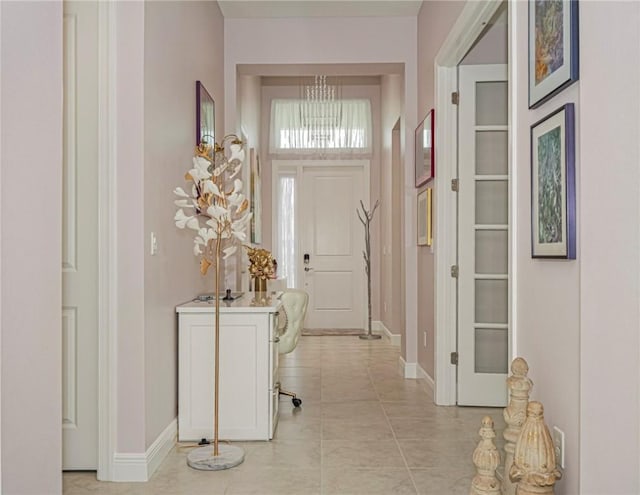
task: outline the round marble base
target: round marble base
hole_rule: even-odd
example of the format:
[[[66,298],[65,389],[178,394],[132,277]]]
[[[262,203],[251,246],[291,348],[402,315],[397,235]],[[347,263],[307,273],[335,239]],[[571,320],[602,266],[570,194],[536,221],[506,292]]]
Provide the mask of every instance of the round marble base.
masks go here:
[[[382,336],[378,334],[366,334],[362,335],[359,335],[359,338],[365,340],[377,340],[382,338]]]
[[[223,470],[232,468],[240,464],[244,461],[244,450],[234,445],[223,444],[219,444],[218,449],[218,456],[213,456],[214,448],[214,444],[192,450],[187,456],[187,464],[192,468],[199,470]]]

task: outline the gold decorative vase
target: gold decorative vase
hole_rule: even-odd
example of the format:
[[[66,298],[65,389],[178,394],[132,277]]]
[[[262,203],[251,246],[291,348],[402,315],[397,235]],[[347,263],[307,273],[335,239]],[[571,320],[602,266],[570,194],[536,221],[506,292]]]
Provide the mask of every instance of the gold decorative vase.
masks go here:
[[[267,290],[267,280],[262,278],[255,278],[254,281],[254,290],[256,293],[259,292],[266,292]]]

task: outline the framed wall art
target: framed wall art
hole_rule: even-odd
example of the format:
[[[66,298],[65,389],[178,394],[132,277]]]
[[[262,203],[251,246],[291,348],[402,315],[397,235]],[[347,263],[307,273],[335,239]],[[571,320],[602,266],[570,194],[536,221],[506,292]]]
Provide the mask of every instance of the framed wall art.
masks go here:
[[[561,107],[543,119],[531,126],[531,214],[532,258],[553,258],[576,259],[576,203],[575,180],[575,138],[574,105],[570,103]]]
[[[433,108],[415,130],[415,188],[420,187],[435,177],[435,152],[434,113]]]
[[[418,194],[417,201],[417,219],[418,223],[417,228],[417,242],[419,246],[425,245],[427,246],[431,246],[433,242],[432,229],[432,188],[428,188]]]
[[[215,144],[215,103],[213,99],[207,91],[201,81],[196,81],[196,146],[203,142],[210,145]]]
[[[528,50],[529,78],[529,108],[536,108],[573,83],[578,80],[579,64],[578,11],[578,0],[529,0]]]

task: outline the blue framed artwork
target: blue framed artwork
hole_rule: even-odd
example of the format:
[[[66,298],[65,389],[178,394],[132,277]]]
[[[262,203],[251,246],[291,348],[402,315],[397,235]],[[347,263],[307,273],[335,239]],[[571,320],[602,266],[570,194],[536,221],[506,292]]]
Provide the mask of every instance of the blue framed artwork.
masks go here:
[[[575,179],[575,136],[574,105],[570,103],[561,107],[543,119],[531,126],[531,241],[533,258],[553,258],[576,259],[576,202]]]
[[[536,108],[579,79],[578,0],[529,0],[529,25],[528,32],[529,60],[529,108]]]

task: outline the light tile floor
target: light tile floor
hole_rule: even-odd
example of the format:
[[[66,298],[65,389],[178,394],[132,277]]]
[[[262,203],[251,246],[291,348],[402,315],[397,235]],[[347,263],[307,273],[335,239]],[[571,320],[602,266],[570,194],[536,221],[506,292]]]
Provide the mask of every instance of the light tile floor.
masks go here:
[[[502,409],[439,407],[432,403],[425,380],[409,380],[401,378],[398,371],[399,350],[387,341],[364,341],[352,336],[306,336],[301,338],[295,351],[281,358],[280,376],[283,388],[295,391],[303,400],[302,408],[294,409],[289,398],[281,397],[280,418],[275,437],[271,442],[238,442],[246,451],[244,464],[227,471],[207,472],[193,470],[185,464],[188,447],[178,444],[148,483],[116,483],[96,482],[94,472],[64,473],[64,495],[95,494],[168,495],[231,494],[290,495],[332,494],[339,495],[412,494],[467,495],[474,470],[471,457],[479,438],[477,433],[483,416],[489,414],[496,424],[498,446],[502,447]]]

